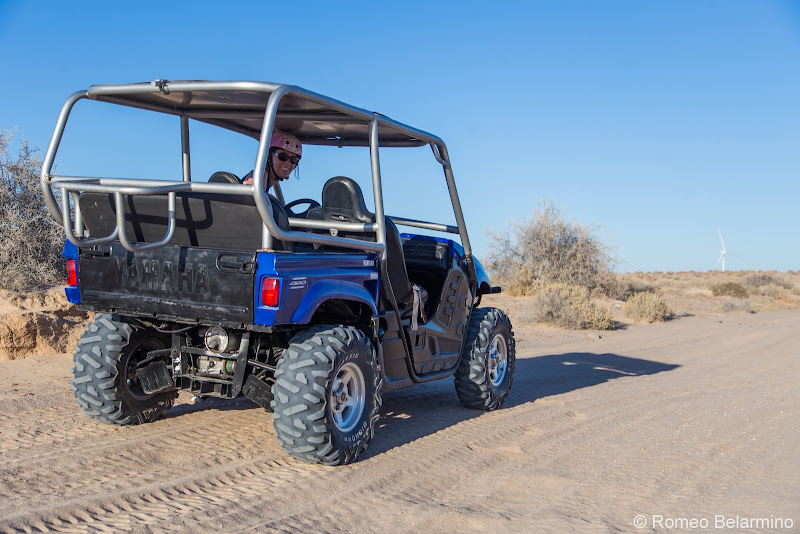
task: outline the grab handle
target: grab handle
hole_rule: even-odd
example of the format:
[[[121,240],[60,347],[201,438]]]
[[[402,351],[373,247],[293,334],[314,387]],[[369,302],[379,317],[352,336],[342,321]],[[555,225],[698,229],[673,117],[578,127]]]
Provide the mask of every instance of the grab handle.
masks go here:
[[[62,187],[61,189],[64,206],[61,211],[63,220],[63,227],[68,241],[78,247],[88,247],[102,245],[109,243],[117,238],[119,231],[119,226],[115,227],[113,232],[109,236],[97,238],[80,238],[74,233],[73,226],[71,219],[71,212],[69,205],[67,189]],[[79,203],[74,201],[76,213],[76,220],[81,218]]]
[[[160,240],[155,242],[137,245],[130,242],[127,237],[125,229],[125,215],[123,199],[123,193],[115,192],[114,197],[116,209],[117,225],[115,231],[118,235],[121,243],[126,250],[134,252],[158,248],[168,244],[171,240],[174,234],[176,225],[176,218],[175,214],[176,204],[176,193],[173,191],[168,193],[168,227],[165,236]]]

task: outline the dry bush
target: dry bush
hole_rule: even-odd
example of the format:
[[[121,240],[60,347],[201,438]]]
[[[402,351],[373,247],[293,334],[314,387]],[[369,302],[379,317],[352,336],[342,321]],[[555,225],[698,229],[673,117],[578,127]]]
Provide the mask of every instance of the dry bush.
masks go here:
[[[745,282],[747,285],[758,288],[765,286],[773,285],[782,287],[784,289],[789,290],[793,288],[793,284],[768,273],[755,273],[746,277]]]
[[[601,296],[606,296],[615,300],[626,300],[629,296],[630,287],[627,280],[615,273],[609,272],[599,278],[598,282],[592,293]]]
[[[771,283],[766,285],[757,287],[752,291],[753,294],[762,295],[771,299],[780,300],[785,300],[789,301],[792,300],[792,291],[783,285],[780,285]]]
[[[652,292],[637,292],[627,299],[623,309],[624,315],[629,318],[638,321],[646,321],[650,323],[660,321],[664,321],[672,317],[673,312],[660,296]]]
[[[588,289],[581,286],[562,283],[553,283],[542,286],[537,292],[532,303],[534,321],[552,324],[565,328],[576,329],[592,329],[609,330],[614,328],[614,322],[611,313],[607,310],[597,306],[590,301]]]
[[[603,277],[612,271],[615,261],[609,249],[598,237],[596,228],[591,225],[583,225],[570,221],[550,202],[541,203],[533,217],[511,223],[509,231],[501,234],[489,231],[490,251],[487,268],[503,287],[505,291],[515,296],[535,294],[536,288],[552,283],[578,285],[591,290],[598,287]]]
[[[15,156],[8,153],[15,133],[0,131],[0,244],[0,270],[3,274],[1,288],[17,291],[61,282],[64,277],[61,255],[65,239],[63,231],[53,218],[45,204],[39,184],[39,176],[42,162],[39,150],[30,147],[27,141],[23,140]]]
[[[718,283],[710,285],[710,290],[714,296],[727,296],[737,298],[748,298],[749,294],[746,288],[742,284],[734,282],[726,282],[722,283]]]
[[[742,300],[738,301],[731,299],[725,299],[720,306],[714,308],[714,312],[721,312],[725,313],[729,312],[744,311],[754,313],[753,307],[749,300]]]
[[[656,288],[647,282],[629,275],[621,275],[612,273],[608,273],[607,275],[600,277],[596,291],[603,295],[616,300],[627,301],[632,295],[642,292],[655,292]]]

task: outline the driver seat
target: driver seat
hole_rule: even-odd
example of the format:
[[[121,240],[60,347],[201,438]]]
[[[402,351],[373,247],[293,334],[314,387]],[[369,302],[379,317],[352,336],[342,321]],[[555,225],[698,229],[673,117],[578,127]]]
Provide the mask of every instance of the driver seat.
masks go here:
[[[411,318],[412,331],[415,331],[418,315],[425,323],[426,319],[424,309],[428,296],[427,290],[410,282],[407,273],[400,234],[394,223],[387,216],[386,221],[387,269],[389,278],[402,319]],[[375,214],[367,210],[361,188],[354,180],[343,176],[337,176],[328,180],[323,188],[321,206],[310,209],[306,218],[311,219],[342,222],[375,223]],[[337,236],[375,241],[375,234],[371,232],[358,232],[338,231]]]

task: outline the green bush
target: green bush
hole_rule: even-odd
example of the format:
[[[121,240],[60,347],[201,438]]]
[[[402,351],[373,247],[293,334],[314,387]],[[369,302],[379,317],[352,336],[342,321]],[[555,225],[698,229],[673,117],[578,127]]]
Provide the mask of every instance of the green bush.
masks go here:
[[[710,286],[711,291],[714,296],[727,296],[735,298],[748,298],[749,294],[746,288],[741,284],[734,282],[727,282],[723,283],[717,283]]]
[[[650,323],[660,321],[664,321],[673,316],[671,308],[666,304],[660,296],[652,292],[636,292],[626,302],[623,309],[624,316],[637,321],[646,321]]]
[[[534,321],[552,324],[565,328],[574,329],[590,329],[609,330],[614,328],[614,322],[611,314],[608,310],[598,307],[590,301],[588,289],[574,284],[552,283],[541,287],[535,296],[532,304]]]
[[[486,264],[489,271],[506,292],[516,296],[536,294],[539,287],[552,283],[560,283],[583,286],[591,291],[600,285],[602,280],[611,272],[615,261],[610,251],[597,235],[597,229],[590,225],[583,225],[570,221],[549,201],[540,204],[533,218],[512,222],[508,231],[501,234],[489,232],[490,254]]]

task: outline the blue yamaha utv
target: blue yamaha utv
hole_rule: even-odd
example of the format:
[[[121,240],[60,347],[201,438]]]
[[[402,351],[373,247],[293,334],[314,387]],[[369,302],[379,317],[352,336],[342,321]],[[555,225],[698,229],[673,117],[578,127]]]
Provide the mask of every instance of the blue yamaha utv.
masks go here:
[[[371,441],[383,393],[454,375],[456,392],[466,407],[487,410],[499,409],[511,388],[516,346],[509,318],[499,309],[478,307],[483,294],[498,292],[472,253],[446,146],[440,138],[391,119],[294,86],[260,82],[158,81],[147,83],[96,85],[69,96],[62,109],[42,167],[41,183],[46,203],[66,232],[67,297],[76,307],[96,313],[75,349],[72,388],[86,414],[106,424],[131,425],[157,420],[170,408],[181,389],[200,397],[247,397],[271,412],[277,438],[290,455],[303,461],[335,465],[353,462]],[[83,98],[177,116],[180,120],[183,172],[174,180],[162,180],[54,175],[53,164],[71,109]],[[320,202],[306,198],[287,203],[278,184],[274,196],[263,191],[272,131],[290,132],[305,144],[369,147],[375,213],[368,211],[360,184],[342,175],[330,179],[322,187]],[[442,167],[457,226],[385,215],[378,149],[427,146]],[[247,135],[259,141],[251,185],[224,171],[198,182],[191,176],[189,130],[190,119]],[[397,231],[397,225],[455,236],[451,239]]]

